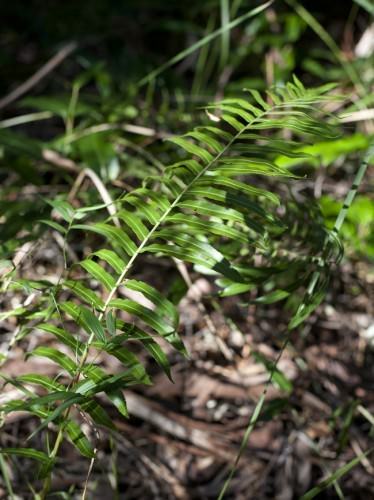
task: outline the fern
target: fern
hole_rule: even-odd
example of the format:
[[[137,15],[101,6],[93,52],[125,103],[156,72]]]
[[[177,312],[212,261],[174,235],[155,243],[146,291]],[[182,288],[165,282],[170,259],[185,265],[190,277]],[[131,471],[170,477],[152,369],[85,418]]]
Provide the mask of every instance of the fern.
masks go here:
[[[68,238],[72,231],[79,231],[83,238],[92,233],[99,235],[106,241],[101,248],[68,269],[56,286],[43,281],[32,284],[42,292],[39,303],[28,315],[29,324],[23,328],[22,335],[37,330],[51,334],[64,348],[60,350],[45,346],[36,347],[28,356],[41,356],[53,361],[63,371],[66,384],[39,374],[24,375],[12,380],[5,379],[24,392],[25,398],[9,402],[0,409],[6,413],[18,410],[28,411],[42,419],[36,433],[53,421],[59,429],[55,444],[49,454],[30,449],[26,455],[42,463],[42,475],[47,476],[43,493],[48,492],[50,472],[64,437],[68,438],[82,455],[92,459],[95,455],[93,446],[74,419],[73,407],[88,415],[95,424],[114,429],[113,423],[96,396],[104,392],[123,416],[127,416],[126,400],[122,390],[134,384],[149,384],[150,379],[143,365],[129,347],[129,341],[138,340],[171,378],[167,357],[157,341],[160,336],[180,353],[187,354],[178,332],[178,312],[174,304],[150,284],[130,277],[134,267],[148,254],[169,257],[193,264],[202,271],[215,275],[224,295],[246,292],[253,286],[253,256],[256,252],[267,255],[272,237],[286,231],[275,212],[280,201],[276,194],[247,182],[254,176],[271,176],[278,180],[295,177],[291,171],[276,162],[276,157],[305,158],[300,142],[276,138],[276,130],[290,130],[294,136],[312,139],[317,136],[327,138],[336,136],[334,128],[327,123],[318,107],[331,97],[326,94],[332,86],[308,90],[295,78],[294,82],[268,92],[267,101],[256,91],[249,91],[249,99],[226,99],[209,107],[209,112],[217,114],[215,124],[200,126],[180,137],[174,137],[169,140],[180,147],[179,161],[166,167],[163,176],[150,176],[141,186],[122,196],[115,203],[115,215],[98,218],[104,206],[75,209],[66,201],[54,200],[51,204],[65,222],[45,221]],[[108,373],[94,361],[101,351],[118,359],[124,369],[118,373]],[[122,297],[125,289],[139,293],[143,300]],[[36,396],[29,386],[44,388],[45,396]],[[22,449],[5,449],[3,453],[27,453]],[[91,286],[92,280],[99,283],[99,290]],[[22,280],[14,280],[15,286],[22,286]],[[125,322],[123,313],[132,320]]]

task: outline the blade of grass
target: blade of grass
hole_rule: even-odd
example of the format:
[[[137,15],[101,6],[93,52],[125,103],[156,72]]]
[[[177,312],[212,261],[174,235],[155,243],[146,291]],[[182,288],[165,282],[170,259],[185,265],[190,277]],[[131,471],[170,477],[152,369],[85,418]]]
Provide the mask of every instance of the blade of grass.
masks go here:
[[[374,141],[368,149],[362,161],[353,181],[351,188],[347,195],[345,200],[336,220],[333,230],[336,234],[339,232],[348,212],[349,208],[354,200],[355,196],[365,174],[370,161],[374,158]]]
[[[249,441],[250,436],[257,422],[263,407],[268,389],[273,380],[273,377],[276,372],[278,364],[289,341],[292,328],[289,326],[288,332],[277,358],[272,366],[269,378],[261,395],[252,413],[245,433],[242,440],[237,456],[228,476],[221,490],[217,500],[223,500],[229,486],[234,475],[240,460]],[[346,216],[364,176],[369,162],[374,155],[374,142],[368,149],[362,161],[353,181],[351,188],[339,213],[333,229],[334,233],[338,233],[344,221]],[[347,472],[363,458],[360,456],[339,469],[325,481],[310,492],[318,491],[313,496],[302,498],[302,500],[308,500],[313,497],[321,491],[319,488],[323,485],[327,484],[323,489],[331,484],[335,484],[338,479]],[[320,271],[316,271],[313,275],[307,290],[306,295],[296,314],[297,316],[300,307],[304,306],[310,295],[312,295],[320,275]]]
[[[308,10],[295,0],[285,0],[306,23],[319,37],[325,44],[328,47],[335,58],[341,65],[349,78],[354,85],[361,96],[365,96],[367,92],[363,84],[359,75],[354,67],[350,62],[346,60],[337,44],[331,36],[317,20]],[[362,107],[362,104],[358,101],[358,106]]]
[[[369,0],[354,0],[354,2],[364,9],[370,14],[373,16],[374,16],[374,3],[373,3]]]
[[[0,453],[0,469],[9,497],[10,500],[14,500],[15,496],[12,487],[9,475],[8,466],[2,455]]]
[[[239,449],[238,453],[228,476],[221,490],[217,500],[223,500],[229,486],[234,475],[240,460],[248,444],[250,436],[260,416],[266,397],[268,389],[273,380],[273,377],[276,371],[279,362],[288,344],[290,336],[290,332],[288,332],[280,351],[270,370],[270,374],[263,391],[253,411]]]
[[[356,195],[358,189],[365,175],[369,162],[372,162],[374,158],[374,141],[366,151],[366,152],[357,171],[349,191],[339,212],[333,228],[332,233],[336,238],[344,222],[350,207]],[[322,269],[330,249],[330,245],[327,243],[324,257],[321,258],[320,266],[313,274],[308,286],[303,300],[299,306],[288,327],[292,329],[299,325],[302,321],[298,321],[297,318],[302,316],[304,310],[307,304],[310,304],[310,301],[318,284],[322,273]],[[303,320],[303,322],[306,318],[306,316]]]
[[[302,496],[300,500],[310,500],[312,499],[341,478],[346,474],[362,460],[374,451],[373,448],[366,452],[361,455],[356,457],[349,462],[345,464],[339,468],[327,478],[321,482],[315,487],[310,490]]]
[[[223,69],[226,65],[228,61],[229,56],[230,44],[230,32],[227,28],[227,24],[228,25],[230,21],[229,0],[220,0],[221,22],[221,26],[223,30],[221,37],[221,45],[220,64],[220,68]]]
[[[191,46],[177,54],[176,55],[141,79],[138,85],[140,87],[148,83],[154,79],[167,69],[180,61],[208,43],[228,31],[234,28],[248,19],[262,12],[272,4],[274,0],[269,0],[269,1],[255,8],[241,16],[226,24],[220,28],[207,35]]]
[[[209,78],[209,74],[207,74],[207,64],[210,46],[207,44],[200,49],[198,59],[196,64],[196,68],[193,82],[192,87],[191,94],[197,96],[203,84],[204,78],[206,82]],[[213,31],[214,23],[214,17],[212,14],[208,19],[207,26],[205,31],[207,35]]]

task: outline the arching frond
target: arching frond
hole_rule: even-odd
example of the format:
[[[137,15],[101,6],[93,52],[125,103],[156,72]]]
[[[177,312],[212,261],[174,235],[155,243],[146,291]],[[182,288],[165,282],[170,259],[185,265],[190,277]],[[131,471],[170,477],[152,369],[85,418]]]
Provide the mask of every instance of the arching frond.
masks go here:
[[[122,196],[116,203],[116,217],[120,224],[115,225],[112,217],[91,221],[90,212],[77,212],[68,204],[61,202],[53,205],[65,222],[62,232],[78,231],[80,235],[96,234],[103,243],[101,247],[69,270],[68,276],[56,286],[55,298],[59,310],[40,315],[35,327],[53,336],[64,346],[64,352],[50,347],[39,346],[28,355],[45,357],[54,362],[70,381],[66,387],[39,376],[18,379],[20,384],[31,383],[42,387],[50,393],[44,398],[30,398],[17,404],[17,408],[32,411],[37,407],[44,425],[50,421],[68,417],[71,405],[76,405],[97,423],[110,427],[110,421],[96,397],[99,392],[105,393],[123,415],[128,415],[122,389],[136,383],[149,383],[149,378],[139,359],[131,350],[130,341],[140,342],[170,378],[169,362],[158,342],[160,338],[185,355],[185,349],[178,332],[178,312],[175,305],[151,284],[135,278],[132,274],[137,265],[149,254],[179,259],[215,274],[224,296],[249,291],[260,280],[265,280],[271,269],[253,269],[252,258],[256,252],[266,253],[270,237],[286,231],[277,214],[280,197],[258,184],[262,177],[271,177],[278,182],[296,177],[292,171],[277,163],[277,157],[304,158],[308,155],[300,150],[299,135],[312,141],[317,136],[325,139],[336,135],[335,129],[323,117],[321,106],[328,98],[326,94],[331,86],[308,90],[296,79],[292,83],[269,91],[266,99],[254,90],[248,92],[248,98],[229,98],[208,107],[217,117],[219,124],[199,126],[180,137],[171,137],[170,142],[178,147],[178,161],[166,167],[163,176],[150,176],[142,186]],[[107,373],[96,365],[96,353],[101,351],[116,358],[123,366],[123,371],[118,374]],[[73,423],[62,429],[86,457],[92,453],[87,440]],[[3,406],[3,411],[13,411],[14,403]]]

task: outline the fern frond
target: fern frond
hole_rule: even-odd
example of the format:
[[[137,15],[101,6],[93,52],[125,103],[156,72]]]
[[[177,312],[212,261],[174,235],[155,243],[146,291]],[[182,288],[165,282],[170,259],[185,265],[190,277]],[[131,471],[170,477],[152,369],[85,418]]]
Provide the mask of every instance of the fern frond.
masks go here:
[[[125,399],[121,390],[132,384],[149,382],[149,377],[139,360],[125,345],[128,340],[138,340],[170,377],[168,359],[156,340],[161,337],[181,353],[186,352],[178,332],[178,312],[175,306],[150,284],[130,277],[134,267],[147,253],[176,258],[195,265],[217,275],[225,295],[247,291],[253,286],[255,271],[260,279],[265,279],[268,271],[252,270],[252,258],[255,252],[266,252],[270,236],[285,230],[275,211],[280,202],[278,195],[249,182],[255,177],[268,176],[285,180],[296,176],[288,169],[277,163],[277,156],[304,158],[307,154],[299,151],[298,136],[329,138],[336,135],[334,128],[320,117],[324,116],[317,108],[329,98],[325,95],[330,87],[306,90],[296,78],[293,83],[269,91],[267,101],[256,91],[249,91],[250,99],[226,99],[208,106],[219,118],[221,126],[201,125],[181,137],[174,137],[169,140],[179,147],[178,161],[166,167],[163,177],[155,176],[148,178],[142,186],[122,196],[116,203],[116,215],[122,227],[114,226],[113,217],[92,222],[79,220],[88,215],[90,211],[78,212],[64,203],[54,204],[68,225],[65,236],[71,231],[97,234],[108,243],[69,269],[68,276],[58,284],[56,301],[59,305],[59,313],[44,314],[37,328],[52,335],[70,351],[70,355],[50,347],[39,346],[28,355],[45,357],[55,362],[71,381],[66,388],[39,377],[21,379],[19,383],[35,383],[49,391],[48,397],[38,399],[38,408],[50,412],[42,417],[44,426],[52,420],[68,420],[71,405],[78,406],[99,424],[109,426],[108,417],[95,396],[103,391],[122,414],[127,415]],[[95,353],[102,351],[117,358],[126,369],[118,374],[109,374],[95,364]],[[74,426],[69,428],[63,425],[62,429],[86,457],[90,454],[87,443]],[[293,141],[273,136],[275,130],[289,130],[294,137]],[[33,410],[37,399],[31,398],[17,405],[18,409]],[[77,278],[77,269],[85,273],[86,279]],[[55,326],[60,314],[64,317],[62,324]],[[13,407],[8,404],[3,409],[10,412]]]

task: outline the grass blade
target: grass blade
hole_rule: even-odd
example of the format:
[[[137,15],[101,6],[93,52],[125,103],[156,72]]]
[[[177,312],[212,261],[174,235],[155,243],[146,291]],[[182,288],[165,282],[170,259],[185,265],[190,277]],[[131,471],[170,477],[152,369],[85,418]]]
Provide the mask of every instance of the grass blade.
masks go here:
[[[362,458],[366,457],[374,451],[374,449],[370,449],[370,450],[363,454],[356,457],[338,469],[332,474],[327,478],[321,482],[315,487],[310,490],[302,496],[300,500],[310,500],[312,499],[334,483],[336,481],[337,481],[346,474],[362,460]]]
[[[214,31],[186,49],[180,52],[165,63],[152,71],[139,82],[138,85],[142,86],[150,82],[167,69],[185,58],[200,48],[204,46],[216,38],[223,35],[226,32],[234,28],[248,19],[262,12],[272,4],[274,0],[271,0],[261,5],[228,23]]]

